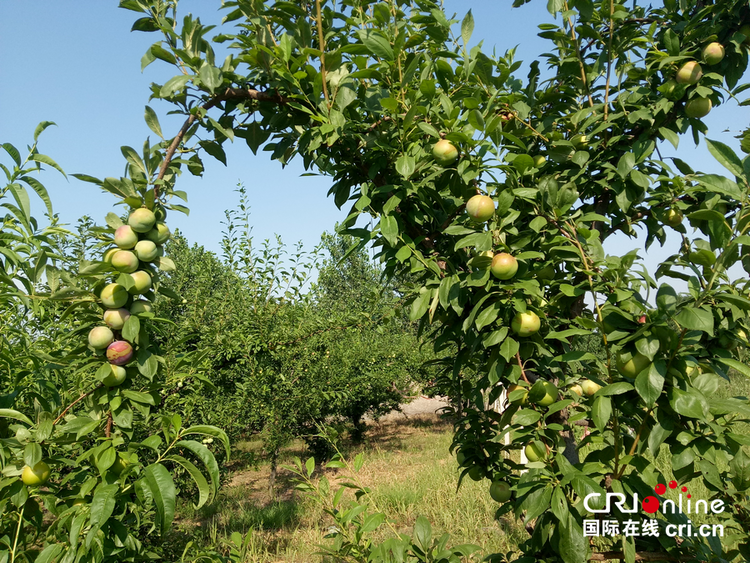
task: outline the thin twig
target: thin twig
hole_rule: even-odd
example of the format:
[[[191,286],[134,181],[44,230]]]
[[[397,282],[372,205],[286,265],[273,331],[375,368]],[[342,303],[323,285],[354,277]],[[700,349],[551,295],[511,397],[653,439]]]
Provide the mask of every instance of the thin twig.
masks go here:
[[[61,414],[53,421],[53,426],[57,424],[67,413],[72,407],[95,391],[95,389],[93,389],[88,392],[80,395],[78,399],[77,399],[65,408]]]
[[[317,23],[317,27],[319,42],[321,71],[322,86],[325,100],[329,110],[331,106],[327,87],[327,83],[325,61],[325,39],[323,30],[321,9],[320,0],[316,0]]]

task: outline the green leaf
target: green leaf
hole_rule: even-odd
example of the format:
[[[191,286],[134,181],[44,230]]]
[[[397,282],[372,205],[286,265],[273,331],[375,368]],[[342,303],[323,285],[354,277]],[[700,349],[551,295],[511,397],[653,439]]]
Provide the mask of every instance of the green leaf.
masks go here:
[[[730,468],[732,472],[732,482],[737,490],[744,491],[750,487],[750,457],[747,456],[742,449],[739,449],[730,463]]]
[[[432,294],[430,290],[425,290],[420,294],[412,304],[409,317],[411,321],[418,321],[428,310]]]
[[[380,221],[380,230],[384,237],[392,247],[396,247],[398,243],[398,223],[396,218],[392,215],[382,215]]]
[[[635,164],[635,155],[631,152],[626,153],[619,159],[617,167],[618,174],[624,179],[629,175],[633,168]]]
[[[146,123],[149,128],[162,139],[164,138],[158,118],[156,113],[150,106],[145,106],[145,113],[144,118]]]
[[[712,336],[714,333],[714,318],[711,312],[701,308],[695,307],[686,307],[679,312],[674,318],[677,323],[682,327],[688,330],[695,330],[705,332]]]
[[[432,534],[431,525],[428,519],[423,516],[419,516],[416,521],[414,528],[414,537],[417,543],[425,552],[429,550]]]
[[[730,358],[725,358],[717,357],[716,360],[734,369],[746,377],[750,378],[750,367],[744,363]]]
[[[217,427],[209,425],[195,425],[185,429],[181,435],[186,436],[192,434],[206,435],[211,437],[218,438],[222,443],[225,449],[226,457],[227,462],[230,458],[230,442],[227,433],[223,430]]]
[[[167,272],[175,271],[176,267],[174,261],[170,258],[162,256],[152,262],[161,270]]]
[[[35,141],[37,141],[41,133],[45,130],[50,126],[57,126],[56,122],[48,121],[41,121],[35,129],[33,136]]]
[[[43,164],[50,166],[60,172],[63,176],[67,178],[66,174],[63,170],[53,159],[46,155],[40,153],[36,153],[30,156],[30,160]]]
[[[396,171],[402,176],[404,180],[408,180],[410,176],[411,177],[415,170],[415,163],[414,158],[405,154],[398,158],[395,165],[396,167]]]
[[[367,29],[365,30],[358,30],[357,32],[361,41],[371,54],[378,58],[384,59],[390,62],[394,60],[394,52],[390,41],[380,31],[372,29]]]
[[[212,487],[214,491],[217,491],[219,486],[219,467],[214,456],[206,446],[196,441],[190,440],[181,440],[174,445],[178,448],[182,448],[187,449],[197,456],[204,464],[208,471]]]
[[[587,547],[588,543],[581,528],[577,523],[573,514],[569,513],[567,521],[560,522],[559,531],[560,536],[559,545],[559,553],[562,559],[566,563],[579,563],[587,561]]]
[[[742,178],[744,175],[744,169],[741,161],[730,147],[720,142],[706,139],[706,143],[709,151],[719,163],[732,173],[735,176]]]
[[[637,392],[643,400],[646,406],[650,407],[653,406],[661,394],[663,388],[666,371],[666,363],[662,360],[657,360],[650,365],[648,370],[642,370],[637,376],[635,382],[635,387]]]
[[[157,520],[162,536],[167,532],[173,520],[176,500],[176,488],[170,473],[166,467],[159,463],[155,463],[147,467],[144,472],[143,482],[148,488],[154,501],[157,516]],[[180,443],[177,444],[178,448]]]
[[[10,418],[26,424],[33,427],[34,423],[27,416],[20,412],[15,410],[9,409],[0,409],[0,417],[6,418]]]
[[[95,536],[97,531],[102,527],[111,516],[114,510],[116,503],[116,495],[120,487],[116,484],[106,484],[102,482],[96,488],[90,505],[91,515],[90,524],[91,528],[87,536],[86,544],[90,545]]]
[[[463,41],[464,47],[466,48],[473,33],[475,23],[471,10],[469,10],[463,20],[461,24],[461,34]]]
[[[58,556],[63,552],[64,546],[61,544],[54,543],[46,546],[37,556],[34,560],[35,563],[53,563],[58,561]],[[2,556],[0,556],[0,561],[2,561]]]
[[[212,501],[216,492],[209,488],[208,482],[204,476],[196,466],[185,458],[178,455],[169,455],[163,459],[172,461],[182,466],[191,476],[197,487],[199,495],[198,502],[194,506],[195,509],[199,509],[208,502]]]
[[[138,345],[138,337],[140,329],[140,322],[138,317],[132,314],[127,320],[124,325],[122,331],[122,337],[127,341]]]
[[[203,85],[207,87],[211,93],[221,86],[223,81],[223,74],[221,70],[211,65],[204,61],[199,71],[198,76]]]
[[[178,75],[167,81],[161,88],[159,93],[159,97],[164,98],[168,98],[183,90],[192,77],[185,75]]]

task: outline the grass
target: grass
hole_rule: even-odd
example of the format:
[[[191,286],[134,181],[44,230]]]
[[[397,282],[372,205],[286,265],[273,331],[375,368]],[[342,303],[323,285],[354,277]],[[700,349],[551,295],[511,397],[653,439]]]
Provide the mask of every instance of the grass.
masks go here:
[[[489,482],[465,480],[457,492],[458,466],[449,449],[452,439],[452,425],[437,416],[422,416],[371,426],[362,445],[344,445],[344,453],[348,459],[361,452],[364,457],[364,465],[357,475],[362,484],[372,489],[371,499],[377,509],[387,514],[399,532],[410,533],[418,516],[424,516],[431,522],[435,537],[447,531],[451,536],[450,545],[470,543],[480,546],[483,554],[514,551],[528,536],[521,525],[508,516],[495,521],[494,514],[497,506],[488,495]],[[321,560],[316,546],[329,542],[324,537],[331,520],[311,498],[294,491],[291,473],[281,468],[277,479],[277,495],[272,499],[268,489],[269,466],[257,463],[261,446],[259,441],[248,441],[234,445],[240,460],[255,460],[250,465],[241,462],[233,468],[217,500],[211,505],[196,511],[188,504],[179,505],[175,530],[168,540],[176,561],[189,540],[197,546],[226,552],[233,543],[246,542],[242,548],[236,548],[236,561],[259,563],[307,563]],[[732,385],[722,384],[715,395],[721,397],[750,395],[750,380],[734,378]],[[671,456],[663,446],[654,464],[667,482],[673,478]],[[307,459],[302,441],[284,450],[280,465],[288,464],[294,456]],[[694,499],[708,498],[709,493],[700,478],[686,485]],[[344,477],[343,470],[325,470],[326,477],[335,485],[337,479]],[[695,524],[719,522],[712,516],[690,515]],[[384,530],[375,540],[384,538],[389,532]],[[315,474],[319,477],[323,471],[318,467]],[[746,426],[742,431],[750,433]]]

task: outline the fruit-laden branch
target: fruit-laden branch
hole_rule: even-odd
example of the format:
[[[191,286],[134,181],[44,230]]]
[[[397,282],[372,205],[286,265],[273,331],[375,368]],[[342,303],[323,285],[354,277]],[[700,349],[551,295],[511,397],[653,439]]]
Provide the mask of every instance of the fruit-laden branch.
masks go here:
[[[235,100],[244,100],[246,99],[279,104],[287,104],[294,100],[276,92],[272,93],[264,92],[254,89],[227,88],[224,92],[216,96],[211,99],[199,109],[205,111],[214,107],[218,104],[224,101]],[[199,118],[197,110],[189,116],[168,148],[163,162],[156,180],[162,180],[164,177],[171,161],[184,136],[192,125]],[[154,195],[158,197],[158,184],[154,188]]]

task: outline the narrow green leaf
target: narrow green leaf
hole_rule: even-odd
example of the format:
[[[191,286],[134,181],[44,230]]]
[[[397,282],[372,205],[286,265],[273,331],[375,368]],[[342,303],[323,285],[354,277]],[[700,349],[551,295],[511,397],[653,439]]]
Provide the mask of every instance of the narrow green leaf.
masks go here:
[[[153,498],[157,515],[157,520],[162,536],[166,533],[171,525],[174,516],[176,497],[176,488],[170,473],[167,468],[159,463],[155,463],[147,467],[144,472],[144,482],[150,491]]]
[[[145,106],[145,113],[144,118],[147,125],[151,130],[161,138],[164,138],[158,118],[157,113],[149,106]]]

